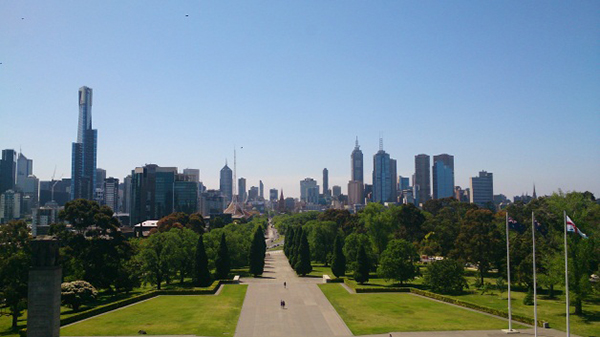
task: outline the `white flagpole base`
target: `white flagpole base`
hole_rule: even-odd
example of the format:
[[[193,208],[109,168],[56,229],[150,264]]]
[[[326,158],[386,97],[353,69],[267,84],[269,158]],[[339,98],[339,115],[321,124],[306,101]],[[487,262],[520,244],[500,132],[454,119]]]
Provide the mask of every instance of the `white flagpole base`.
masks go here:
[[[507,334],[516,334],[521,333],[517,330],[513,329],[502,329],[502,333],[503,332]]]

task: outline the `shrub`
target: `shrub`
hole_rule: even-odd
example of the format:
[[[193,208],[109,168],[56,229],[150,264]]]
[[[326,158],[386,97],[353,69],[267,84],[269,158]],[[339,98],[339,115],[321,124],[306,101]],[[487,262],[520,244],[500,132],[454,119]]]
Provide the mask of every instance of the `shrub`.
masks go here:
[[[85,281],[79,280],[78,281],[68,282],[61,284],[61,295],[62,303],[72,308],[76,311],[78,311],[81,305],[87,303],[92,300],[96,298],[97,294],[97,290],[89,283]]]

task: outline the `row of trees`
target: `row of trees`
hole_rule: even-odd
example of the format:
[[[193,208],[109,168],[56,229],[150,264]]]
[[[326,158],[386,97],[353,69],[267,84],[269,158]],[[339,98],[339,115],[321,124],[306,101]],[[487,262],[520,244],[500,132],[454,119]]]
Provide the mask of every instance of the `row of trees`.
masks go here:
[[[59,216],[62,222],[51,225],[50,234],[59,238],[61,243],[60,254],[64,282],[86,281],[95,289],[110,293],[128,292],[144,283],[150,283],[160,289],[163,282],[169,284],[176,281],[184,283],[191,279],[194,286],[209,286],[213,279],[229,278],[231,269],[247,267],[252,259],[253,239],[260,235],[262,246],[253,251],[262,251],[262,256],[258,256],[263,262],[265,253],[264,230],[267,220],[258,218],[250,222],[236,222],[217,229],[207,230],[201,214],[174,213],[159,220],[157,229],[152,231],[147,239],[127,239],[119,229],[119,224],[111,209],[88,200],[79,199],[67,203]],[[31,235],[26,223],[21,220],[0,226],[0,306],[7,306],[13,316],[13,327],[17,327],[17,318],[26,306],[28,272],[31,259]],[[68,303],[75,309],[79,308],[77,296],[69,296],[75,299]],[[72,229],[67,227],[66,222],[72,225]],[[264,263],[258,274],[262,274]],[[68,290],[69,294],[77,292]]]
[[[582,301],[594,291],[589,280],[591,274],[597,273],[600,260],[600,247],[598,239],[600,218],[600,207],[590,192],[582,193],[574,192],[565,194],[560,192],[550,196],[535,199],[528,204],[514,203],[505,210],[497,212],[471,204],[459,202],[452,198],[428,201],[421,210],[412,205],[392,206],[388,208],[376,203],[368,204],[363,211],[354,214],[341,210],[328,210],[322,213],[314,212],[279,216],[274,219],[275,226],[286,235],[286,246],[295,243],[288,238],[300,226],[307,239],[312,261],[328,264],[338,260],[334,256],[338,250],[335,241],[343,241],[342,252],[345,258],[345,269],[350,272],[358,271],[359,250],[362,246],[371,265],[370,272],[375,272],[382,277],[400,282],[408,281],[419,274],[415,264],[419,255],[440,256],[451,259],[462,265],[468,263],[478,269],[479,284],[484,285],[490,270],[497,270],[501,278],[506,276],[506,245],[505,222],[506,212],[513,218],[524,225],[524,233],[510,231],[511,269],[512,281],[524,287],[532,288],[532,248],[530,223],[532,211],[541,225],[536,239],[538,283],[547,288],[553,297],[554,287],[564,282],[563,233],[563,209],[590,238],[585,240],[576,235],[569,235],[570,284],[577,314],[582,312]],[[296,263],[292,253],[290,261]]]

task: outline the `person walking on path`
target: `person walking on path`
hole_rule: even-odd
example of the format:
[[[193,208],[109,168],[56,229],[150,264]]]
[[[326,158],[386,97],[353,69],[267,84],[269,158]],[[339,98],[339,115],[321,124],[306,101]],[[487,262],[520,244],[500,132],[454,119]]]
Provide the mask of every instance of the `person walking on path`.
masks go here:
[[[287,288],[287,284],[284,280],[283,286],[284,284],[284,288]]]
[[[283,302],[282,300],[282,308],[285,309],[285,305],[286,305],[284,300]]]
[[[280,306],[282,309],[284,305],[283,302],[284,304],[283,300],[280,300]]]

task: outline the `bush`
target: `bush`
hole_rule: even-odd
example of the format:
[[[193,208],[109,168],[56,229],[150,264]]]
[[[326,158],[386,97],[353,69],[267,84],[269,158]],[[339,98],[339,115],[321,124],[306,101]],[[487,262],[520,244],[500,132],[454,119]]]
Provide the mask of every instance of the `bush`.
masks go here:
[[[462,292],[464,287],[467,285],[464,275],[464,269],[461,263],[457,261],[449,259],[445,259],[431,263],[428,267],[424,279],[425,284],[435,292],[445,294],[457,294]]]
[[[80,281],[67,282],[61,284],[61,299],[63,304],[73,308],[73,310],[78,311],[81,305],[87,303],[92,300],[96,298],[97,294],[97,290],[89,283],[85,281],[79,280]]]

